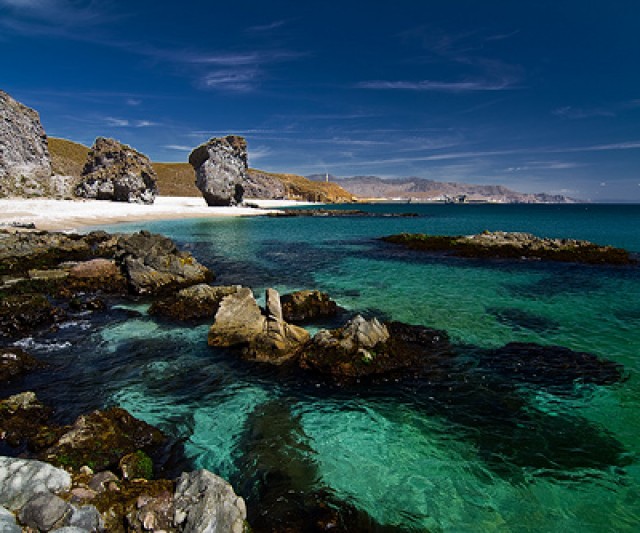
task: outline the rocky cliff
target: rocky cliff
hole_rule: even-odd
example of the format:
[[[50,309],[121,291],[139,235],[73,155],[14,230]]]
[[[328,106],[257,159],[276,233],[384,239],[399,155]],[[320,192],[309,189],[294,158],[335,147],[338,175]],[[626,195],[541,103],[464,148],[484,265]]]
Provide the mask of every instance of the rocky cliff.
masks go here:
[[[190,153],[189,161],[196,173],[196,185],[202,193],[205,200],[209,206],[226,206],[237,205],[242,202],[244,189],[243,184],[246,179],[247,171],[247,147],[246,140],[239,136],[230,135],[223,138],[212,138],[206,143],[198,147]]]
[[[51,164],[46,134],[40,122],[38,112],[18,102],[5,92],[0,90],[0,197],[15,196],[48,196],[51,192]]]
[[[150,204],[154,202],[157,192],[156,175],[149,159],[132,148],[115,140],[98,137],[94,143],[82,172],[82,179],[76,188],[76,195],[82,197],[103,200],[109,200]]]

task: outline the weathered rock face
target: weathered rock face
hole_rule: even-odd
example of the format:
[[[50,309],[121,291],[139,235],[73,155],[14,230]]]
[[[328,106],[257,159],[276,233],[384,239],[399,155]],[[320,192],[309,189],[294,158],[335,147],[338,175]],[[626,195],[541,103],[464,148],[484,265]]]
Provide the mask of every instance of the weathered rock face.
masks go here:
[[[285,199],[288,197],[287,188],[283,182],[275,176],[264,172],[253,170],[249,170],[246,180],[243,183],[245,198],[262,199]]]
[[[222,301],[226,296],[236,293],[240,288],[240,286],[218,286],[216,287],[205,284],[199,284],[179,291],[172,296],[154,301],[149,310],[149,313],[168,317],[179,320],[188,320],[204,318],[213,318],[218,310]]]
[[[246,508],[244,500],[235,494],[232,487],[225,480],[206,470],[201,470],[189,473],[184,473],[178,480],[175,495],[175,516],[174,521],[181,531],[189,533],[203,532],[218,533],[241,533],[245,530]]]
[[[130,147],[115,140],[98,137],[93,145],[82,173],[82,180],[76,188],[76,194],[81,197],[103,200],[150,204],[154,202],[157,193],[156,174],[149,159],[145,156]]]
[[[228,206],[240,204],[243,198],[244,184],[247,174],[247,146],[244,138],[237,136],[229,136],[222,138],[213,138],[190,153],[189,162],[196,171],[196,185],[202,193],[205,200],[209,206]]]
[[[215,320],[210,329],[208,342],[211,346],[234,347],[240,348],[244,357],[249,360],[280,365],[295,358],[309,338],[308,332],[304,329],[284,322],[280,308],[278,293],[272,289],[267,290],[267,311],[265,316],[257,303],[251,290],[247,288],[240,288],[236,293],[224,298],[216,315]]]
[[[335,316],[337,313],[337,305],[334,301],[330,299],[329,295],[316,290],[303,290],[283,295],[281,298],[282,311],[284,320],[291,322],[303,322],[319,318]]]
[[[0,90],[0,197],[15,196],[48,196],[51,192],[51,164],[46,135],[42,126],[37,112],[19,103],[6,93]]]

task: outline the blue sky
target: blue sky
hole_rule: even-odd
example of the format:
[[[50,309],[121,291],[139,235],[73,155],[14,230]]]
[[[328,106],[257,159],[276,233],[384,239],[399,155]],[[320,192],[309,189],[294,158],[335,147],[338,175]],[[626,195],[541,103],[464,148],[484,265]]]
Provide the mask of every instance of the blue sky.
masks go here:
[[[114,137],[149,155],[154,161],[186,161],[191,150],[209,138],[234,133],[248,138],[250,165],[267,170],[306,174],[328,172],[337,175],[419,176],[438,180],[501,184],[526,192],[553,192],[596,201],[640,201],[640,3],[635,0],[517,0],[273,1],[184,1],[0,0],[0,88],[38,111],[48,134],[91,145],[96,136]]]

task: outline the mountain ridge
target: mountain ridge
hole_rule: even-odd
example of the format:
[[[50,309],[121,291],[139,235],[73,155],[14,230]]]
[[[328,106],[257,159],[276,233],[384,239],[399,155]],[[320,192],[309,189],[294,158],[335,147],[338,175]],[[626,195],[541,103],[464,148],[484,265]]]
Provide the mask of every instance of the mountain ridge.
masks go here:
[[[455,203],[474,202],[519,203],[578,203],[582,201],[567,196],[545,193],[524,193],[510,189],[502,185],[487,185],[456,182],[442,182],[420,177],[383,178],[376,176],[366,175],[340,178],[332,175],[313,174],[305,177],[311,180],[318,181],[325,181],[328,177],[330,182],[336,183],[362,201],[366,199],[373,200],[404,200],[418,202],[451,202]]]

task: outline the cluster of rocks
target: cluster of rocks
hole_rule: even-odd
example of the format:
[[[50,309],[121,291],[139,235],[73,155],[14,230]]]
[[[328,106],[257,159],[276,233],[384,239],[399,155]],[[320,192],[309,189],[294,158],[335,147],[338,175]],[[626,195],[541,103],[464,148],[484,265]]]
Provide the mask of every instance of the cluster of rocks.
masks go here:
[[[596,264],[628,264],[636,261],[627,250],[610,246],[603,246],[585,240],[541,238],[528,233],[499,231],[493,232],[486,231],[479,234],[468,236],[440,236],[404,233],[381,238],[386,242],[402,245],[413,250],[450,252],[457,256],[475,258],[498,258],[533,259]]]
[[[229,483],[208,471],[183,472],[177,479],[162,477],[168,463],[177,459],[180,449],[158,429],[134,417],[122,408],[114,407],[79,416],[71,425],[59,425],[53,418],[53,409],[40,402],[34,393],[28,391],[0,400],[0,444],[18,458],[0,456],[0,531],[22,531],[21,525],[35,531],[86,532],[164,531],[169,532],[194,531],[231,532],[241,533],[246,530],[246,507],[243,499],[236,495]],[[1,348],[0,353],[0,384],[8,383],[23,374],[43,365],[19,348]]]
[[[381,217],[388,218],[412,218],[420,216],[416,213],[380,213],[361,210],[347,209],[333,209],[316,208],[312,209],[283,209],[269,213],[268,216],[273,217],[362,217],[377,218]]]

